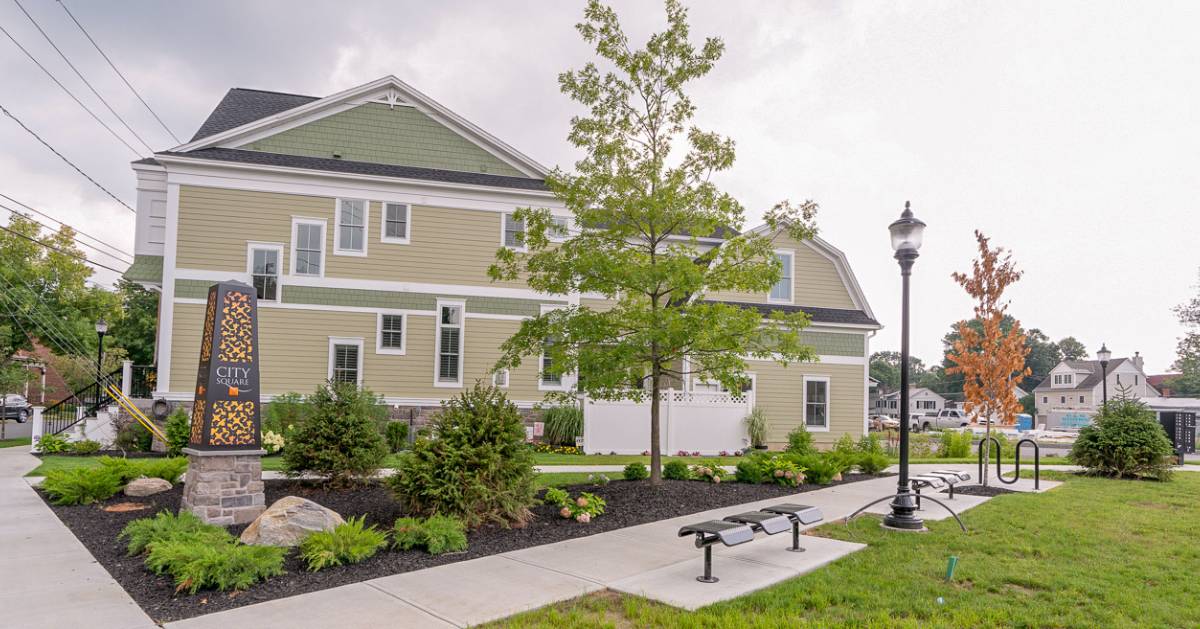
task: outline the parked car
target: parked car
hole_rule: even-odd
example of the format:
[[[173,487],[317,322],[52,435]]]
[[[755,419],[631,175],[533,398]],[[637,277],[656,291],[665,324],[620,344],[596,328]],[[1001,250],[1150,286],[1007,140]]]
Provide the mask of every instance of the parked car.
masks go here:
[[[3,396],[3,410],[3,419],[13,419],[22,424],[32,416],[31,406],[24,396],[17,394],[9,394]]]
[[[970,418],[960,409],[943,409],[937,413],[924,416],[912,416],[910,428],[915,431],[935,429],[958,428],[964,427],[970,424]]]
[[[869,419],[869,425],[872,430],[879,431],[898,428],[900,423],[898,419],[884,415],[872,415]]]

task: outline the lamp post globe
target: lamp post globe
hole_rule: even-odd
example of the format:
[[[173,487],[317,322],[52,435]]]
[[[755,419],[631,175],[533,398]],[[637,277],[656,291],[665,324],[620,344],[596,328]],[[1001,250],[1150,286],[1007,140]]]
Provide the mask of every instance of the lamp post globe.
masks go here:
[[[907,531],[925,530],[923,521],[914,514],[917,510],[916,500],[909,481],[909,434],[910,430],[909,399],[909,285],[912,266],[919,255],[918,251],[922,245],[925,223],[914,216],[910,205],[907,201],[900,218],[889,225],[889,229],[894,256],[900,265],[902,280],[901,366],[900,377],[900,470],[896,494],[891,504],[891,512],[883,518],[883,527]]]
[[[1102,343],[1101,349],[1097,351],[1097,357],[1102,369],[1102,399],[1103,403],[1102,410],[1107,404],[1107,366],[1111,358],[1111,351],[1107,349],[1106,344]]]

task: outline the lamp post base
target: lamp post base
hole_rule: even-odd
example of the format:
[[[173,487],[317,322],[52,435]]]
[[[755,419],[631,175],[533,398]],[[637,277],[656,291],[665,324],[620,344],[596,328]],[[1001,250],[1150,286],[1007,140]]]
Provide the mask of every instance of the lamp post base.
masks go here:
[[[891,504],[892,511],[883,518],[882,527],[902,531],[918,532],[927,530],[922,520],[914,514],[917,510],[915,498],[911,490],[901,489],[896,494]]]

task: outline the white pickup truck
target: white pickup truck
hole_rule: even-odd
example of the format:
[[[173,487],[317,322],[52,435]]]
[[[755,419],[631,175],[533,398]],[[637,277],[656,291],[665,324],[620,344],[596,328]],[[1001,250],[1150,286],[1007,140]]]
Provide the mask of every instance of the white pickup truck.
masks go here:
[[[916,416],[910,416],[910,428],[914,431],[928,430],[932,429],[959,428],[969,425],[970,421],[965,412],[960,409],[943,409],[934,415]]]

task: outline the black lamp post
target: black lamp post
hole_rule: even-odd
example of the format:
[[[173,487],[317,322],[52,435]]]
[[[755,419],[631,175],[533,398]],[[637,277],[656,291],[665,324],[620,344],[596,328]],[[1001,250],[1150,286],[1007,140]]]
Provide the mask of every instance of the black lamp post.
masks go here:
[[[95,327],[98,337],[98,355],[96,369],[96,395],[95,402],[98,406],[101,400],[102,388],[101,379],[103,376],[104,338],[108,329],[107,323],[102,317],[95,322]]]
[[[1107,366],[1111,356],[1111,352],[1107,349],[1104,343],[1097,353],[1097,357],[1100,363],[1102,370],[1102,396],[1103,403],[1102,410],[1107,404]]]
[[[909,286],[912,267],[919,254],[925,224],[914,216],[907,201],[905,208],[900,218],[889,226],[892,247],[901,270],[902,282],[901,368],[900,375],[900,468],[897,492],[891,504],[892,511],[882,519],[885,527],[903,530],[924,530],[923,521],[914,515],[917,508],[909,481],[909,435],[910,429],[909,406]]]

